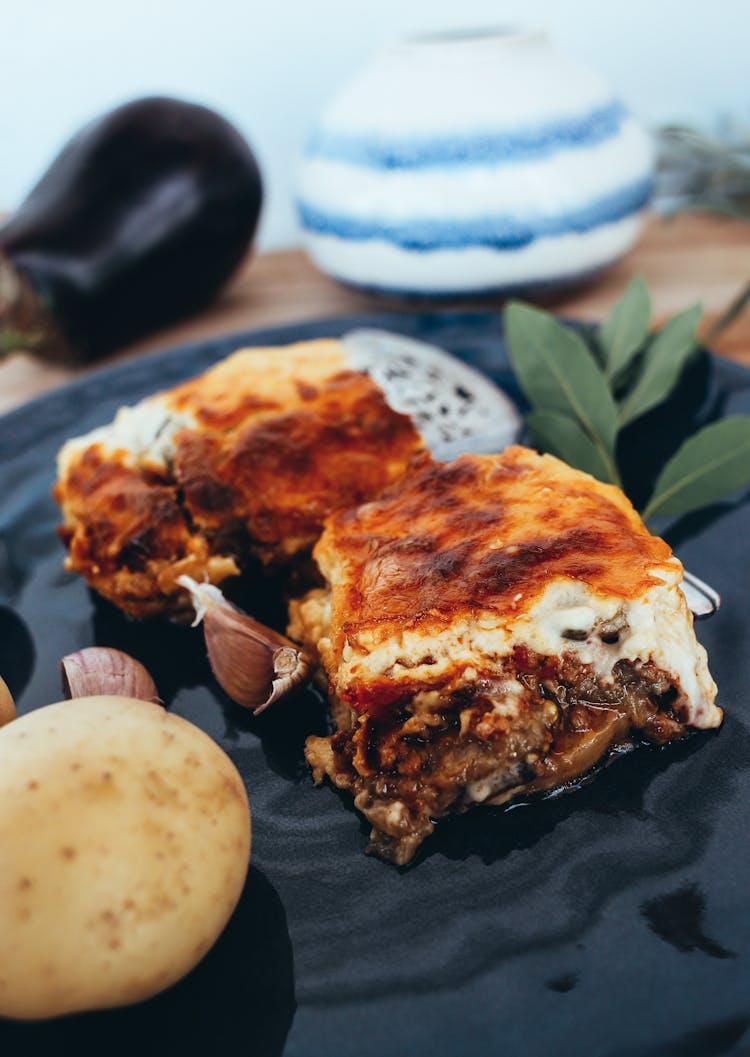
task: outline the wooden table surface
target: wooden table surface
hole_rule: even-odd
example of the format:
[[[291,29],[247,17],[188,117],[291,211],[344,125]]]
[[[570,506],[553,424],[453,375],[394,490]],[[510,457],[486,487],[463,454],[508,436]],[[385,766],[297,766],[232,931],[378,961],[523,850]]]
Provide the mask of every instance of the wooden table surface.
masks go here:
[[[656,322],[693,302],[702,301],[705,313],[701,329],[704,334],[750,279],[750,223],[702,214],[686,214],[669,221],[652,218],[640,242],[630,255],[594,282],[547,303],[565,315],[600,321],[634,274],[641,272],[652,289]],[[411,311],[415,307],[346,290],[317,272],[301,251],[263,253],[250,258],[226,291],[210,308],[178,324],[155,333],[85,371],[100,369],[114,362],[160,348],[213,335],[285,323],[381,310]],[[0,365],[0,414],[82,373],[82,368],[53,366],[19,352]],[[716,351],[750,366],[750,313],[749,309],[713,344]],[[501,298],[469,304],[474,308],[501,308]],[[441,307],[460,307],[456,302]]]

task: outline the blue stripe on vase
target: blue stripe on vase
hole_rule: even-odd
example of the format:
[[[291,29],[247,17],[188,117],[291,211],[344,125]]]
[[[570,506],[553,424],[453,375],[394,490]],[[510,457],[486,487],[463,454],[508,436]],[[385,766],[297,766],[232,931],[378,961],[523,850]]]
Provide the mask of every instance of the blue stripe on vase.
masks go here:
[[[496,250],[518,250],[541,238],[586,232],[603,225],[621,220],[641,210],[650,199],[653,179],[647,177],[599,198],[575,210],[560,215],[519,218],[507,215],[454,219],[406,219],[402,221],[389,221],[377,218],[359,218],[326,211],[303,201],[298,202],[299,217],[304,228],[314,234],[331,236],[348,241],[382,240],[404,249],[417,252],[485,247]]]
[[[306,157],[349,163],[376,169],[418,169],[435,167],[501,163],[516,163],[548,157],[562,150],[595,146],[617,136],[628,111],[620,101],[611,101],[584,114],[498,132],[478,132],[468,135],[435,136],[427,138],[390,139],[320,130],[313,135],[305,152]]]

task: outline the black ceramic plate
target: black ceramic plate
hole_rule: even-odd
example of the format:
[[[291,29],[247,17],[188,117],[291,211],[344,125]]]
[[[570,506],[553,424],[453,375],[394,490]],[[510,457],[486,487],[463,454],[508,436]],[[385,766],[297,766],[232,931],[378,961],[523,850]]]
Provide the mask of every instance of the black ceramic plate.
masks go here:
[[[645,749],[619,760],[577,794],[505,811],[487,809],[442,824],[413,866],[402,871],[362,854],[367,834],[348,802],[329,788],[314,788],[301,758],[304,735],[324,726],[322,705],[311,694],[256,721],[227,701],[209,677],[197,631],[131,624],[62,570],[62,549],[53,533],[58,514],[50,496],[56,450],[67,437],[109,420],[118,406],[194,374],[242,343],[278,343],[340,333],[355,325],[378,325],[438,343],[511,386],[498,317],[482,314],[371,317],[310,324],[204,342],[112,368],[28,405],[0,421],[0,633],[0,670],[17,694],[22,712],[59,698],[58,660],[65,653],[93,643],[120,646],[149,666],[170,709],[202,726],[227,750],[246,780],[254,821],[252,866],[241,904],[217,947],[181,985],[141,1006],[36,1025],[0,1024],[0,1053],[273,1055],[304,1057],[485,1054],[667,1057],[750,1052],[750,738],[746,687],[750,670],[750,507],[725,504],[671,528],[671,539],[688,566],[721,590],[725,604],[717,617],[699,627],[727,716],[722,730],[658,751]],[[706,358],[669,408],[628,439],[631,478],[636,488],[650,475],[655,454],[675,444],[682,429],[711,414],[750,410],[750,372]]]

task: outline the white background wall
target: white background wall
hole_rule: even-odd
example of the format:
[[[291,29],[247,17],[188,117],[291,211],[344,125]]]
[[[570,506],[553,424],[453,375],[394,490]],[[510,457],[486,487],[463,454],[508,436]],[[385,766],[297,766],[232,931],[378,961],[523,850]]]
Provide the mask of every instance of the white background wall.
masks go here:
[[[176,94],[217,108],[237,124],[253,145],[264,173],[267,193],[260,240],[264,247],[294,245],[297,239],[292,202],[295,159],[317,113],[337,89],[378,47],[405,34],[435,29],[493,25],[540,26],[562,49],[606,76],[613,87],[649,125],[677,119],[706,124],[725,114],[750,124],[750,5],[747,0],[425,0],[125,0],[0,0],[0,211],[14,208],[64,140],[86,120],[126,99],[149,93]]]

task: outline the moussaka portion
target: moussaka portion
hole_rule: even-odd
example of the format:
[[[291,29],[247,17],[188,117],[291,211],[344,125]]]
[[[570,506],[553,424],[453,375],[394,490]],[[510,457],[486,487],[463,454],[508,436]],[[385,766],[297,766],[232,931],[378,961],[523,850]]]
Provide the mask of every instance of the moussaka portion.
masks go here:
[[[328,515],[343,507],[363,502],[399,477],[423,444],[409,417],[392,410],[378,386],[366,374],[348,369],[343,347],[337,340],[320,340],[279,348],[240,350],[195,379],[120,410],[112,423],[68,442],[59,453],[55,496],[64,514],[60,534],[68,549],[67,567],[81,574],[94,589],[132,616],[192,613],[186,593],[175,583],[180,574],[218,584],[254,559],[266,566],[284,565],[307,557]]]
[[[373,501],[331,517],[313,555],[327,583],[291,605],[290,633],[318,658],[327,685],[337,730],[331,737],[309,737],[305,752],[317,782],[327,775],[337,787],[349,791],[372,826],[370,850],[398,864],[407,863],[439,817],[480,804],[500,804],[518,795],[561,786],[591,769],[613,749],[638,740],[660,744],[685,735],[690,728],[713,728],[721,722],[714,686],[680,586],[682,567],[665,542],[649,533],[623,493],[550,457],[516,446],[497,456],[464,456],[446,465],[421,456],[406,476]]]

